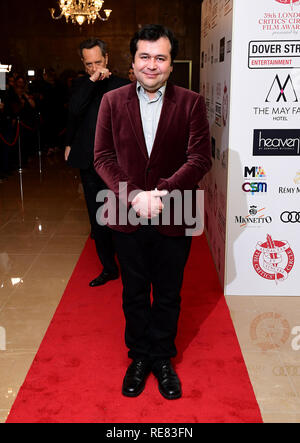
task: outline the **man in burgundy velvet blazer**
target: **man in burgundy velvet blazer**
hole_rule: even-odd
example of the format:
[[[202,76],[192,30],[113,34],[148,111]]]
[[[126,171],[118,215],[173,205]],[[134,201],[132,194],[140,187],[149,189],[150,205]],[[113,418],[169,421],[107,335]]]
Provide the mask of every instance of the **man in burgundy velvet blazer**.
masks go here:
[[[181,300],[180,295],[184,270],[191,246],[191,237],[185,235],[186,225],[174,223],[173,206],[164,203],[173,191],[195,191],[198,183],[211,167],[210,135],[204,100],[199,94],[176,86],[167,81],[173,69],[173,61],[178,51],[178,42],[171,31],[159,25],[148,25],[136,33],[130,44],[136,82],[105,94],[102,100],[96,129],[94,163],[96,171],[115,195],[119,204],[129,212],[134,211],[141,224],[121,223],[117,215],[115,223],[108,222],[112,229],[123,281],[123,307],[126,321],[125,340],[129,351],[128,356],[133,360],[126,372],[123,382],[122,393],[133,398],[143,391],[148,374],[152,371],[157,378],[160,392],[167,399],[179,398],[182,394],[180,381],[170,361],[177,353],[175,342]],[[161,218],[167,206],[171,212],[170,223],[166,226]],[[151,285],[153,290],[153,304],[150,300]],[[112,210],[108,202],[108,213]]]

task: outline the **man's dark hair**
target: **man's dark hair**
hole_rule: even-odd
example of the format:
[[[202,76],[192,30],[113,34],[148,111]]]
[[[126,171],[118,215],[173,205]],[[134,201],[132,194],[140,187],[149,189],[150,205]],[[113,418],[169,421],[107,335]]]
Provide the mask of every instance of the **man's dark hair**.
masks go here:
[[[79,49],[80,56],[82,59],[83,55],[83,50],[86,49],[91,49],[97,46],[99,47],[102,53],[103,57],[105,57],[107,53],[107,44],[103,41],[99,39],[91,38],[89,39],[84,41],[80,44]]]
[[[132,39],[130,43],[130,50],[133,61],[137,50],[137,45],[139,40],[152,41],[158,41],[161,37],[168,38],[171,44],[171,58],[172,64],[178,53],[179,47],[178,41],[171,30],[161,25],[154,24],[150,24],[143,27],[143,28],[136,32]]]

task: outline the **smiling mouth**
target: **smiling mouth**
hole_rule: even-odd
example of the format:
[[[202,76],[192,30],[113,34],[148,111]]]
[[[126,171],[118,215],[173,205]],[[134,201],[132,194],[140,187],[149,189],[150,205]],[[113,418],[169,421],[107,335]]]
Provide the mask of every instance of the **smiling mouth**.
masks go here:
[[[155,78],[159,75],[158,74],[154,74],[144,73],[145,76],[149,78]]]

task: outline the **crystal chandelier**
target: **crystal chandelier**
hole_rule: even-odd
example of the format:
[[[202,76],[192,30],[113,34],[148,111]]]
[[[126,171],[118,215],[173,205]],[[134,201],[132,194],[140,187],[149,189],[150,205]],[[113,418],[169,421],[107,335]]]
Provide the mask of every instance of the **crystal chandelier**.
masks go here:
[[[64,15],[67,23],[71,19],[72,23],[77,23],[81,26],[86,20],[88,24],[94,23],[97,18],[103,21],[107,21],[109,18],[112,10],[108,9],[105,9],[104,12],[106,16],[104,18],[100,15],[100,11],[103,5],[104,1],[102,0],[59,0],[59,4],[61,12],[59,16],[55,17],[55,8],[50,9],[51,14],[52,18],[56,20],[61,19]]]

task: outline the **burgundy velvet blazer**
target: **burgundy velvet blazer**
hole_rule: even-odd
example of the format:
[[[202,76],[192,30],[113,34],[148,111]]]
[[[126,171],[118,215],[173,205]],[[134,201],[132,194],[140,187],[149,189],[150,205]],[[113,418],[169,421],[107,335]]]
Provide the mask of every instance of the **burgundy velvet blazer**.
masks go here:
[[[129,193],[135,194],[141,190],[167,190],[171,192],[175,190],[195,190],[199,182],[211,167],[211,157],[210,136],[205,104],[203,97],[196,93],[174,85],[168,82],[166,90],[160,119],[152,151],[149,159],[144,137],[136,86],[136,82],[104,94],[100,107],[96,127],[94,161],[94,165],[97,172],[107,185],[115,194],[118,200],[130,211]],[[157,229],[163,234],[172,236],[185,235],[185,224],[179,226],[171,223],[168,227],[158,223]],[[112,223],[108,223],[111,228],[124,232],[131,232],[139,228],[129,224],[119,223],[118,218]],[[119,182],[126,183],[125,189],[119,190]]]

